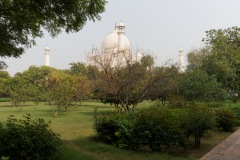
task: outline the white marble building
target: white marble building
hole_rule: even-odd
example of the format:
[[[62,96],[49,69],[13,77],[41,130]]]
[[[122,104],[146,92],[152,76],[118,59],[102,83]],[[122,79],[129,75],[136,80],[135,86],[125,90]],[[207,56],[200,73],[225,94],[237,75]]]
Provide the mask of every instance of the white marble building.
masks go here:
[[[184,58],[184,52],[182,48],[180,48],[178,52],[179,54],[178,53],[179,58],[178,67],[179,72],[181,72],[181,73],[185,71]]]
[[[112,68],[121,67],[125,66],[129,63],[139,62],[142,58],[142,54],[132,54],[131,46],[130,42],[125,34],[125,26],[121,21],[118,26],[115,26],[115,29],[106,36],[103,40],[101,46],[101,50],[99,51],[94,50],[89,54],[88,55],[88,64],[94,65],[98,65],[92,60],[94,59],[101,62],[104,66],[108,66]]]
[[[48,47],[47,46],[44,50],[45,64],[44,62],[45,66],[50,66],[50,48]]]

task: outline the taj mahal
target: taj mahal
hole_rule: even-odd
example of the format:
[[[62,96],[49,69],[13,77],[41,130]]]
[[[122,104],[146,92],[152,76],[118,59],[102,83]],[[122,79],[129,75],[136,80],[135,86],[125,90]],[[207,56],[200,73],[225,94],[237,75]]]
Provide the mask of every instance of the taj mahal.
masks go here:
[[[125,34],[125,26],[123,22],[120,22],[116,27],[116,24],[114,30],[107,35],[102,41],[100,50],[96,49],[94,49],[89,53],[87,55],[87,62],[85,62],[89,65],[93,65],[99,67],[100,67],[99,64],[102,67],[117,68],[126,66],[127,64],[131,64],[136,62],[140,62],[142,57],[143,57],[143,54],[139,53],[133,54],[131,44],[129,40]],[[178,62],[178,68],[179,72],[183,72],[185,71],[184,58],[184,52],[182,48],[180,48],[178,52],[179,59]],[[47,47],[44,49],[45,61],[45,66],[50,66],[50,49],[51,48]]]
[[[134,63],[136,62],[140,62],[143,55],[141,54],[133,54],[132,51],[131,44],[129,40],[125,34],[125,25],[121,22],[120,22],[117,27],[115,24],[115,29],[111,32],[103,39],[100,52],[96,52],[96,50],[92,52],[87,55],[88,63],[89,64],[98,66],[99,63],[105,67],[116,68],[125,66],[128,64]]]

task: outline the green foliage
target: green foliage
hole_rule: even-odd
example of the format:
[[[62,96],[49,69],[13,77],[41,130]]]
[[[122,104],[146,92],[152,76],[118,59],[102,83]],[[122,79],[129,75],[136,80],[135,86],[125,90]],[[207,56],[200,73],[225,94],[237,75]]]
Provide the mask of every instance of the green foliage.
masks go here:
[[[83,104],[83,106],[73,110],[65,111],[58,113],[62,116],[56,118],[53,116],[47,104],[41,101],[37,106],[33,102],[29,102],[25,104],[26,106],[22,112],[18,112],[12,107],[10,102],[5,103],[1,103],[0,112],[1,122],[5,124],[7,117],[12,114],[17,118],[21,118],[25,111],[26,112],[31,114],[32,119],[38,118],[42,118],[46,121],[52,121],[50,127],[55,133],[59,133],[64,141],[64,149],[61,155],[61,159],[68,160],[98,159],[102,158],[112,160],[114,159],[139,160],[194,160],[198,159],[208,152],[212,147],[217,145],[224,139],[232,133],[230,132],[226,132],[214,131],[209,134],[201,140],[201,144],[200,149],[195,149],[187,146],[184,152],[181,151],[176,154],[170,154],[175,152],[175,148],[171,149],[169,154],[163,153],[155,153],[149,152],[148,147],[140,148],[144,151],[131,151],[117,148],[112,145],[107,144],[99,142],[99,140],[96,140],[95,133],[93,126],[93,109],[98,106],[98,113],[106,113],[114,111],[114,107],[113,109],[112,106],[100,103],[99,101],[88,101]],[[145,101],[139,105],[139,108],[146,108],[153,104],[149,101]],[[189,138],[187,144],[192,143],[192,138]],[[179,114],[178,110],[175,114]],[[147,151],[143,150],[147,148]]]
[[[233,27],[225,29],[219,29],[217,30],[213,29],[206,32],[206,37],[204,40],[206,44],[210,46],[211,54],[207,56],[207,58],[203,61],[202,65],[202,69],[204,69],[209,75],[213,75],[217,78],[218,82],[222,83],[224,87],[230,90],[234,93],[235,91],[239,91],[240,87],[239,85],[240,67],[240,61],[239,57],[240,47],[240,28],[236,26],[237,27]]]
[[[5,81],[2,90],[3,88],[3,92],[9,96],[12,100],[13,104],[18,110],[22,110],[22,105],[28,101],[33,97],[36,95],[36,87],[23,78],[18,76],[16,76],[10,79]]]
[[[61,141],[59,135],[55,134],[52,130],[48,129],[49,125],[49,121],[47,124],[43,119],[32,119],[30,114],[24,115],[24,119],[17,120],[13,115],[9,117],[5,127],[1,126],[0,129],[0,154],[5,156],[10,157],[10,159],[18,160],[33,159],[58,159],[58,157],[62,142]]]
[[[213,128],[215,124],[215,119],[214,114],[208,107],[200,105],[191,105],[193,106],[189,106],[186,110],[184,114],[184,111],[182,115],[181,114],[182,120],[182,126],[185,131],[187,138],[192,134],[194,136],[195,140],[194,144],[196,148],[200,146],[201,139],[204,134],[205,133]]]
[[[141,147],[147,145],[153,151],[160,151],[163,149],[167,149],[174,146],[175,147],[177,146],[184,147],[185,143],[185,139],[184,136],[183,131],[180,127],[180,122],[176,116],[173,113],[166,109],[150,108],[151,109],[144,110],[140,112],[140,116],[135,120],[134,127],[134,133],[136,140],[140,143]]]
[[[160,151],[163,149],[168,149],[171,147],[184,147],[185,141],[183,132],[180,127],[180,123],[175,115],[168,111],[163,110],[156,108],[149,109],[145,109],[139,112],[136,112],[123,114],[95,115],[95,129],[98,135],[104,142],[112,144],[120,148],[131,149],[136,150],[140,148],[148,146],[152,151]]]
[[[220,108],[216,110],[216,118],[217,126],[221,128],[224,132],[233,131],[235,124],[236,126],[237,119],[236,115],[231,109],[225,108]]]
[[[1,71],[0,69],[0,97],[7,97],[6,92],[5,94],[3,90],[4,86],[4,82],[10,79],[11,77],[8,72],[4,71]],[[0,67],[1,69],[1,65],[0,63]]]
[[[102,71],[99,76],[97,82],[96,88],[98,97],[102,102],[114,104],[117,110],[121,112],[131,112],[135,110],[138,104],[144,100],[150,99],[155,100],[159,98],[164,99],[167,94],[174,88],[175,84],[173,78],[175,74],[176,69],[172,67],[153,67],[153,58],[150,56],[144,56],[141,63],[133,63],[123,66],[118,66],[113,69],[108,67],[101,63]]]
[[[231,109],[236,115],[236,120],[237,118],[236,125],[239,126],[240,124],[240,107],[238,106],[233,106],[228,109]]]
[[[46,88],[44,86],[44,82],[46,81],[46,77],[50,74],[57,70],[57,69],[47,66],[43,66],[39,67],[35,66],[30,66],[29,68],[22,73],[18,73],[18,74],[14,76],[18,76],[21,77],[27,81],[31,84],[36,88],[36,95],[30,99],[33,99],[31,100],[37,102],[42,101],[46,101],[47,97],[46,92]]]
[[[179,95],[172,95],[168,97],[167,102],[168,100],[167,106],[171,108],[182,108],[186,106],[187,102],[185,98],[183,96]]]
[[[148,109],[145,109],[128,114],[113,114],[107,115],[95,116],[95,129],[100,138],[106,142],[112,144],[121,148],[132,149],[137,150],[137,149],[149,147],[153,151],[158,151],[167,150],[173,148],[177,149],[185,148],[186,140],[192,134],[194,138],[194,146],[199,148],[202,136],[208,131],[214,128],[215,124],[215,117],[214,112],[207,107],[207,106],[192,104],[188,107],[176,108],[170,109],[165,106],[157,106],[160,104],[157,104],[152,107]]]
[[[208,102],[206,105],[210,108],[219,108],[224,106],[224,104],[225,106],[224,101],[210,101],[212,102]]]
[[[52,108],[54,115],[57,116],[59,111],[61,108],[65,108],[65,110],[67,110],[71,104],[73,99],[74,91],[74,87],[72,87],[73,81],[72,76],[68,74],[66,74],[62,72],[55,72],[46,77],[45,85],[44,83],[47,93],[46,91],[47,98],[47,102]]]
[[[220,100],[225,98],[226,94],[225,90],[222,89],[221,84],[217,82],[216,78],[213,76],[209,76],[206,71],[200,70],[192,70],[194,71],[189,71],[181,75],[179,79],[179,91],[182,96],[186,99],[192,101],[205,101]]]
[[[133,120],[135,115],[131,113],[131,115],[126,113],[125,115],[117,113],[103,114],[97,114],[95,111],[95,115],[94,117],[95,121],[94,126],[95,129],[99,138],[101,139],[106,143],[112,144],[117,147],[122,148],[128,149],[132,149],[136,148],[135,144],[134,143],[134,139],[132,139],[132,129],[133,131],[132,120]]]
[[[0,102],[11,102],[11,99],[9,98],[0,98]]]
[[[80,62],[76,62],[78,63],[72,63],[68,64],[70,65],[69,73],[73,75],[80,76],[87,76],[89,80],[93,80],[97,79],[99,72],[98,68],[96,66],[86,65],[87,64]]]
[[[190,51],[187,55],[188,64],[187,67],[188,72],[190,70],[194,70],[199,69],[201,68],[204,61],[207,57],[208,56],[211,54],[211,51],[209,46],[205,46],[203,47],[198,49],[194,49]]]
[[[149,70],[152,70],[152,68],[154,64],[154,60],[152,56],[150,55],[146,55],[144,56],[143,56],[141,60],[141,64]]]
[[[1,159],[2,160],[9,160],[9,157],[2,156]]]
[[[100,13],[104,12],[105,8],[106,0],[96,0],[92,1],[84,0],[73,0],[69,1],[61,0],[57,1],[51,0],[42,0],[44,1],[33,0],[29,1],[23,0],[14,1],[10,0],[1,1],[0,10],[0,27],[1,31],[0,34],[1,39],[0,44],[0,57],[18,57],[23,54],[26,48],[30,47],[35,44],[35,38],[39,37],[43,37],[44,34],[43,29],[49,32],[52,36],[56,36],[64,30],[68,33],[71,32],[76,32],[82,29],[87,21],[91,21],[100,20]]]

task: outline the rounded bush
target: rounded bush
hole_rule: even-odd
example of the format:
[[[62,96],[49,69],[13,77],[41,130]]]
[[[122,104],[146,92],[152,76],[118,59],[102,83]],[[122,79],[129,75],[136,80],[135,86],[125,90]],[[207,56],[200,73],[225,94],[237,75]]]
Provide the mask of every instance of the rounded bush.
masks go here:
[[[134,114],[125,113],[127,114],[110,113],[112,114],[96,114],[94,117],[95,120],[94,127],[97,133],[98,137],[106,143],[111,144],[119,148],[130,149],[132,149],[137,148],[134,145],[132,137],[132,122]]]
[[[201,139],[204,134],[205,133],[215,127],[215,119],[213,111],[206,106],[193,104],[187,108],[185,113],[182,116],[182,128],[183,128],[187,138],[191,135],[195,136],[194,137],[194,145],[195,147],[199,147],[200,145]]]
[[[25,115],[23,120],[18,120],[12,116],[9,117],[5,127],[1,126],[0,129],[0,155],[7,157],[11,157],[8,159],[21,160],[33,159],[36,160],[42,160],[46,159],[50,160],[55,159],[59,159],[59,152],[61,147],[62,142],[58,134],[54,133],[53,131],[48,128],[50,122],[46,123],[43,119],[36,119],[32,120],[30,114]]]
[[[177,117],[172,112],[167,109],[149,108],[151,109],[147,109],[140,112],[140,116],[135,120],[134,127],[134,131],[135,139],[137,139],[141,147],[148,146],[153,151],[160,151],[163,149],[167,149],[174,146],[174,147],[178,147],[183,148],[185,145],[185,138],[183,132],[184,131],[180,128],[180,124]]]
[[[240,107],[238,106],[234,106],[232,107],[229,108],[236,114],[237,123],[236,121],[236,126],[240,126]]]
[[[221,128],[224,132],[233,131],[235,124],[236,126],[237,119],[236,115],[231,109],[225,108],[220,108],[216,110],[216,117],[217,127]]]

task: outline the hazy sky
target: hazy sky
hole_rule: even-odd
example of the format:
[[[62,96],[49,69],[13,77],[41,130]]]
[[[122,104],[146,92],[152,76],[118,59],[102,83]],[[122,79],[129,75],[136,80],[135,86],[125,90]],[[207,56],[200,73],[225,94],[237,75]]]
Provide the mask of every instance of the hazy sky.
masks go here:
[[[238,26],[240,22],[240,0],[110,0],[106,6],[106,11],[101,15],[102,19],[94,23],[89,21],[80,32],[68,34],[64,33],[53,39],[47,34],[42,38],[36,40],[37,45],[27,50],[25,54],[20,58],[17,59],[9,58],[5,60],[9,66],[7,70],[12,76],[17,72],[22,72],[27,69],[32,65],[40,66],[44,65],[44,49],[47,45],[51,50],[51,58],[50,60],[51,66],[60,69],[68,69],[71,62],[84,62],[86,53],[91,50],[93,46],[100,48],[103,38],[114,29],[115,22],[119,23],[122,20],[126,27],[125,32],[132,45],[132,48],[137,48],[145,52],[150,52],[157,56],[156,63],[160,64],[170,59],[177,62],[178,58],[178,50],[181,46],[186,53],[193,48],[198,48],[203,45],[201,40],[205,37],[205,31],[212,29],[222,29],[234,26]]]

